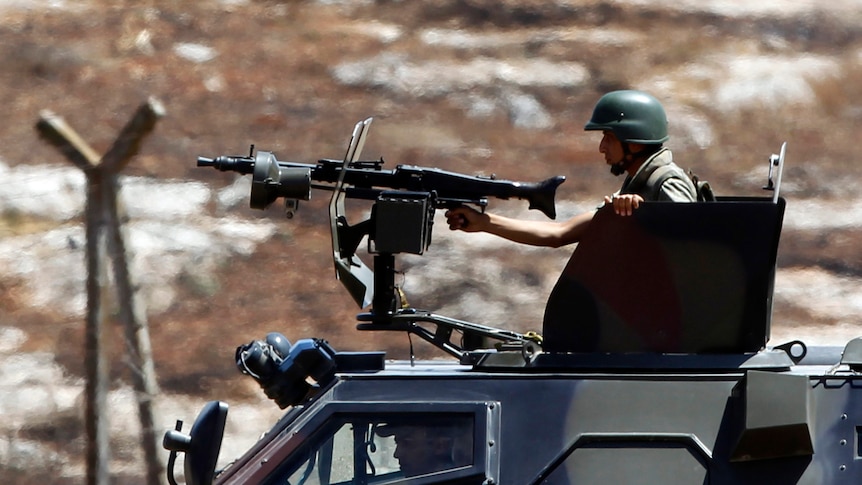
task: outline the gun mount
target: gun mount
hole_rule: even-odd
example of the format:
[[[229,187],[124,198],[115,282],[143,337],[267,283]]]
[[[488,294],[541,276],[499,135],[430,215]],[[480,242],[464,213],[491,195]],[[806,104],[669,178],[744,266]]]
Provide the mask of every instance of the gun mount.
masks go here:
[[[264,210],[279,198],[285,198],[287,217],[292,218],[301,200],[310,200],[312,189],[332,191],[329,208],[336,275],[362,309],[370,306],[370,312],[359,314],[357,329],[403,331],[414,334],[452,355],[460,358],[483,337],[523,347],[526,358],[535,354],[540,338],[453,319],[406,306],[402,291],[395,285],[395,254],[406,253],[421,255],[430,246],[434,210],[468,204],[486,208],[489,198],[505,199],[516,198],[528,201],[530,209],[536,209],[552,219],[557,217],[554,200],[557,187],[565,181],[565,176],[557,176],[535,183],[504,180],[493,177],[471,176],[445,170],[400,164],[391,170],[383,169],[384,160],[364,161],[358,160],[372,120],[369,118],[356,124],[343,160],[321,159],[315,165],[280,161],[271,152],[259,151],[255,154],[253,145],[248,156],[198,157],[197,166],[252,175],[250,207]],[[370,218],[353,225],[348,223],[344,208],[345,198],[373,201]],[[356,255],[359,246],[365,238],[374,261],[371,269]]]

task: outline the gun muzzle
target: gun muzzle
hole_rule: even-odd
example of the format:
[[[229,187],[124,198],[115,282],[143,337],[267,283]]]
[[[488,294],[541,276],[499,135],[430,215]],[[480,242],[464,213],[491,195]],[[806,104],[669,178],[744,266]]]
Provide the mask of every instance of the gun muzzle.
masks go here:
[[[243,174],[250,174],[254,172],[255,166],[255,160],[249,157],[225,156],[220,156],[214,159],[203,157],[197,157],[197,167],[212,167],[220,171],[231,171]]]

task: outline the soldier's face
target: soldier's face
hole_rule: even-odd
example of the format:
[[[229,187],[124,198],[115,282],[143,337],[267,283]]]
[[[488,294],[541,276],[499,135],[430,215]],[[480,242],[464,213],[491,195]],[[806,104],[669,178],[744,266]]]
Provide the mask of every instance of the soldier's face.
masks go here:
[[[608,165],[613,165],[623,161],[624,156],[624,152],[622,144],[612,131],[603,131],[603,137],[600,143],[599,150],[604,156],[605,160]]]
[[[428,436],[426,428],[409,428],[399,432],[395,435],[396,447],[394,457],[398,459],[402,472],[408,477],[442,470],[446,468],[446,463],[441,462],[441,456],[448,456],[446,452],[451,450],[451,443],[438,437]]]

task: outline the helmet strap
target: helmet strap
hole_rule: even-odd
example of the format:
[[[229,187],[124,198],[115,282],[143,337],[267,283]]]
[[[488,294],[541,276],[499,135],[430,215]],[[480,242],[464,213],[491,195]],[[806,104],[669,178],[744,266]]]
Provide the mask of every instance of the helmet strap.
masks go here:
[[[636,153],[631,152],[629,143],[621,143],[623,152],[623,158],[621,161],[611,165],[610,170],[613,175],[618,176],[626,172],[629,167],[636,161],[643,161],[659,151],[662,147],[662,145],[649,146]]]
[[[614,164],[610,166],[610,170],[613,175],[617,176],[621,175],[626,172],[627,167],[631,164],[632,160],[624,160]]]
[[[610,170],[613,175],[617,176],[622,175],[635,160],[635,155],[631,151],[628,143],[623,142],[621,144],[623,152],[623,156],[622,160],[610,166]]]

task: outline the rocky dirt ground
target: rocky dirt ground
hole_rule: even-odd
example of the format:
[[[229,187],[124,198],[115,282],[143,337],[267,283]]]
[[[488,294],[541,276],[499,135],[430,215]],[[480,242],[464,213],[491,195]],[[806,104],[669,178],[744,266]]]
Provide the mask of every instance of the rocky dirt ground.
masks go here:
[[[581,130],[595,99],[608,90],[632,87],[651,91],[665,102],[671,121],[671,144],[678,160],[728,195],[761,195],[768,156],[790,142],[784,192],[789,208],[780,253],[773,341],[800,337],[836,345],[857,334],[862,263],[858,249],[862,211],[856,188],[862,169],[854,160],[862,107],[862,9],[857,2],[770,1],[648,2],[638,0],[502,1],[468,0],[391,1],[104,1],[98,0],[21,2],[0,0],[0,103],[5,109],[0,131],[0,171],[5,181],[0,197],[0,367],[4,396],[0,462],[5,483],[80,483],[82,431],[79,412],[83,356],[82,175],[37,136],[34,126],[44,108],[64,117],[98,152],[105,152],[137,106],[151,95],[161,100],[167,113],[124,173],[137,277],[146,296],[159,383],[175,405],[163,408],[166,429],[175,417],[190,419],[204,399],[231,400],[233,431],[269,422],[276,410],[233,368],[234,347],[277,329],[294,338],[320,335],[342,350],[384,349],[397,359],[407,356],[406,336],[358,334],[352,329],[357,308],[332,276],[324,194],[319,194],[288,222],[275,210],[261,213],[245,208],[245,185],[230,174],[195,168],[195,157],[247,152],[250,143],[283,159],[310,163],[321,157],[339,158],[355,121],[375,117],[364,158],[428,166],[530,181],[561,173],[569,177],[558,193],[560,218],[590,207],[618,186],[597,155],[597,138]],[[570,250],[549,251],[515,247],[485,237],[448,234],[438,222],[431,250],[426,258],[406,258],[404,286],[414,304],[449,316],[522,331],[538,328],[543,302]],[[116,430],[116,474],[123,483],[137,483],[133,435]],[[126,403],[128,375],[119,331],[111,351],[116,410]],[[493,209],[525,216],[521,203],[492,201]],[[419,356],[438,356],[437,351],[417,344]],[[53,403],[45,410],[31,402]]]

